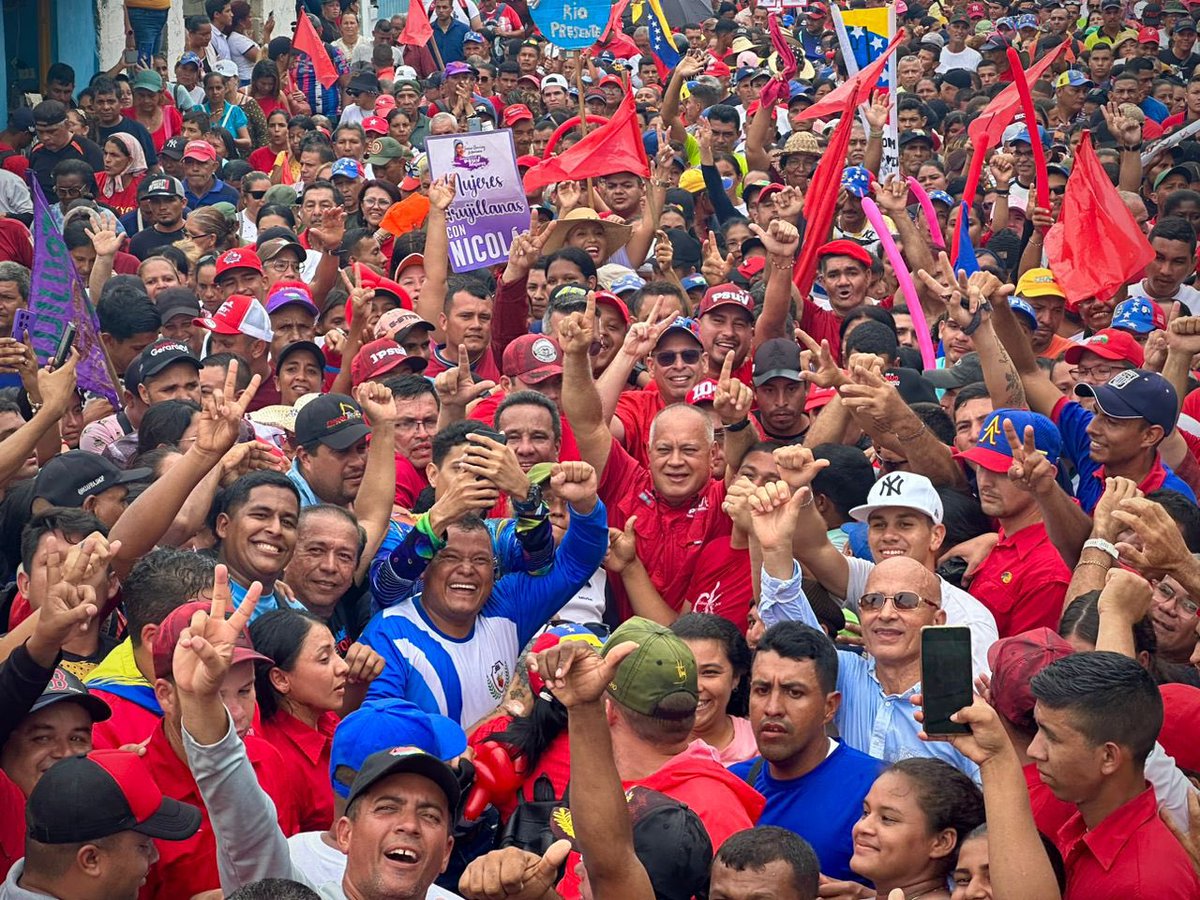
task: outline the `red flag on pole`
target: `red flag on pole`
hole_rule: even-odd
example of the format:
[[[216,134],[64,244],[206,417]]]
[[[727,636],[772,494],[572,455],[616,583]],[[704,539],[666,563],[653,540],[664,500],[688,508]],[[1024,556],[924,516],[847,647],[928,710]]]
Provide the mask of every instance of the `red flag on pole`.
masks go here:
[[[801,253],[794,272],[794,280],[802,295],[807,297],[814,281],[818,248],[825,243],[832,227],[851,131],[859,101],[854,91],[844,95],[841,116],[810,182],[805,197],[804,211],[806,222]]]
[[[827,118],[842,111],[845,106],[847,98],[853,98],[855,107],[867,102],[875,89],[885,65],[893,52],[905,37],[905,29],[898,29],[897,33],[880,56],[856,75],[847,80],[801,114],[798,119]]]
[[[421,0],[411,0],[405,26],[399,38],[400,43],[412,46],[423,46],[431,40],[434,33],[426,11]]]
[[[1049,229],[1045,239],[1045,247],[1050,267],[1071,303],[1094,297],[1106,300],[1121,287],[1139,276],[1147,263],[1154,258],[1154,251],[1102,166],[1092,146],[1090,135],[1086,131],[1076,153],[1074,166],[1066,188],[1059,221]]]
[[[337,82],[339,76],[325,46],[305,13],[301,12],[298,17],[293,43],[294,48],[308,55],[312,60],[316,76],[320,84],[327,89]]]
[[[591,132],[561,155],[550,157],[527,171],[524,178],[524,187],[527,193],[549,184],[567,180],[580,180],[623,172],[629,172],[642,177],[650,177],[650,167],[644,146],[632,95],[627,93],[620,106],[607,123]]]

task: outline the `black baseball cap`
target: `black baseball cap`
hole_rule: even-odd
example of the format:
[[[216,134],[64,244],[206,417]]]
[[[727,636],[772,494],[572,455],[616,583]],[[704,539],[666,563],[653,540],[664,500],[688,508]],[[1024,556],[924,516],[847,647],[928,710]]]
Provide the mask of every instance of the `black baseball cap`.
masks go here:
[[[88,842],[127,831],[134,831],[156,839],[177,841],[187,839],[196,833],[201,823],[200,811],[194,806],[163,795],[146,763],[136,754],[120,750],[97,750],[87,754],[63,759],[49,768],[38,781],[26,803],[27,836],[42,844],[72,844]]]
[[[54,671],[49,682],[28,712],[33,713],[60,702],[74,702],[84,707],[92,718],[93,723],[108,720],[112,714],[111,708],[104,700],[95,695],[91,695],[85,684],[73,674],[58,666]]]
[[[160,197],[184,198],[184,189],[182,184],[178,179],[168,176],[162,176],[148,180],[144,195],[145,198]]]
[[[178,160],[182,160],[186,148],[187,140],[181,136],[174,136],[165,141],[163,148],[159,151],[159,155],[172,159]]]
[[[144,349],[140,355],[142,363],[141,368],[142,383],[173,364],[183,362],[193,365],[198,372],[202,367],[201,363],[192,353],[187,345],[174,340],[165,339],[157,341]]]
[[[409,773],[423,776],[436,783],[445,793],[451,815],[455,815],[461,798],[461,789],[455,773],[446,762],[416,747],[402,746],[376,752],[366,758],[350,786],[347,802],[348,806],[380,780],[395,774]]]
[[[35,133],[35,122],[32,110],[26,107],[20,107],[12,111],[9,118],[9,129],[13,131],[26,131],[30,133]]]
[[[44,499],[54,506],[72,508],[80,508],[87,497],[95,495],[113,487],[147,479],[154,473],[148,468],[122,470],[109,460],[96,454],[80,450],[71,450],[53,457],[42,467],[35,480],[34,499]]]
[[[371,434],[371,429],[365,424],[361,408],[353,398],[343,394],[323,394],[303,407],[297,415],[294,432],[296,445],[303,445],[317,441],[335,450],[345,450]]]
[[[187,287],[174,287],[161,290],[156,296],[154,301],[163,323],[167,323],[173,318],[179,315],[186,315],[189,320],[201,316],[202,312],[200,301],[195,292]]]
[[[275,369],[277,374],[288,357],[297,352],[308,352],[313,355],[319,368],[324,370],[325,364],[325,358],[322,350],[315,342],[304,340],[290,343],[282,349],[275,361]]]
[[[785,338],[773,338],[763,342],[756,350],[753,359],[753,384],[759,387],[772,378],[783,378],[797,383],[803,380],[800,374],[801,361],[799,345],[793,340]]]

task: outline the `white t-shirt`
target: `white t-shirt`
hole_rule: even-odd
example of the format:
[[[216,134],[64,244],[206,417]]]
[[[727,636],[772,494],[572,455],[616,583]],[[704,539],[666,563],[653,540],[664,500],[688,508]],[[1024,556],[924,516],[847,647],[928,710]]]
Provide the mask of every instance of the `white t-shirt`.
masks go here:
[[[942,608],[946,615],[946,625],[966,625],[971,631],[972,656],[975,675],[990,674],[986,651],[999,639],[998,631],[993,615],[978,599],[938,577],[942,587]],[[849,572],[847,586],[847,599],[844,605],[858,613],[858,598],[864,593],[868,577],[875,564],[869,561],[856,558],[848,558]]]
[[[1193,315],[1200,314],[1200,290],[1186,284],[1181,284],[1173,297],[1168,301],[1151,301],[1158,302],[1167,312],[1171,301],[1178,301],[1185,306],[1184,315]],[[1138,284],[1136,291],[1130,291],[1130,296],[1142,296],[1147,298],[1151,297],[1144,280]]]
[[[243,84],[248,83],[251,77],[252,70],[255,63],[246,57],[245,52],[257,46],[252,39],[235,31],[228,36],[231,59],[237,64],[239,81]]]
[[[313,885],[320,885],[322,896],[344,896],[340,890],[345,868],[346,856],[335,848],[331,847],[322,840],[320,832],[303,832],[287,838],[292,866]],[[425,900],[461,900],[458,895],[432,884],[426,892]]]
[[[965,47],[962,51],[955,53],[944,47],[941,51],[936,72],[944,73],[954,69],[960,69],[975,71],[982,60],[981,53],[969,47]]]
[[[471,20],[481,18],[477,4],[471,0],[452,0],[452,11],[454,18],[471,28]],[[434,12],[433,5],[431,2],[428,6],[427,13],[431,21],[434,19]]]
[[[607,572],[599,567],[589,580],[556,614],[556,618],[578,624],[596,623],[603,621],[606,604],[606,596]]]

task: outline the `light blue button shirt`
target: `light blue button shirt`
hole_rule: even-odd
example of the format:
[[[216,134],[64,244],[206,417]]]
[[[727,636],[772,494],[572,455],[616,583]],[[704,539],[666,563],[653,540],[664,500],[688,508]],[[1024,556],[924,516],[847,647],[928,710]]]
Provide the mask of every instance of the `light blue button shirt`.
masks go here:
[[[841,702],[835,720],[841,738],[848,745],[860,751],[889,762],[914,757],[929,757],[944,760],[976,781],[980,780],[978,766],[946,742],[920,740],[921,725],[915,718],[916,708],[909,699],[921,690],[919,683],[900,694],[886,694],[876,677],[874,659],[839,649],[837,689],[841,694]],[[802,578],[799,565],[793,560],[793,574],[788,580],[777,579],[762,569],[759,614],[766,628],[783,621],[798,621],[820,630],[817,618],[802,587]]]

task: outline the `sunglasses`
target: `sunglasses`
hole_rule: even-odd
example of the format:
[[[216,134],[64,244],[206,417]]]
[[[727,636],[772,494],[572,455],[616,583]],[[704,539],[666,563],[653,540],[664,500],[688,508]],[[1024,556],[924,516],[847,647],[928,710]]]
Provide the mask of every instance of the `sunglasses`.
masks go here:
[[[882,610],[888,600],[891,600],[895,608],[902,611],[911,611],[917,609],[922,603],[935,607],[939,605],[924,598],[916,592],[906,591],[900,591],[893,595],[889,595],[877,592],[866,593],[860,597],[859,604],[861,610],[876,611]]]
[[[267,192],[266,190],[246,190],[245,194],[249,197],[256,200],[262,200]]]
[[[680,351],[659,351],[654,354],[654,359],[659,366],[665,368],[675,364],[676,360],[681,360],[686,365],[694,365],[698,363],[702,355],[702,351],[698,349],[687,349]]]

